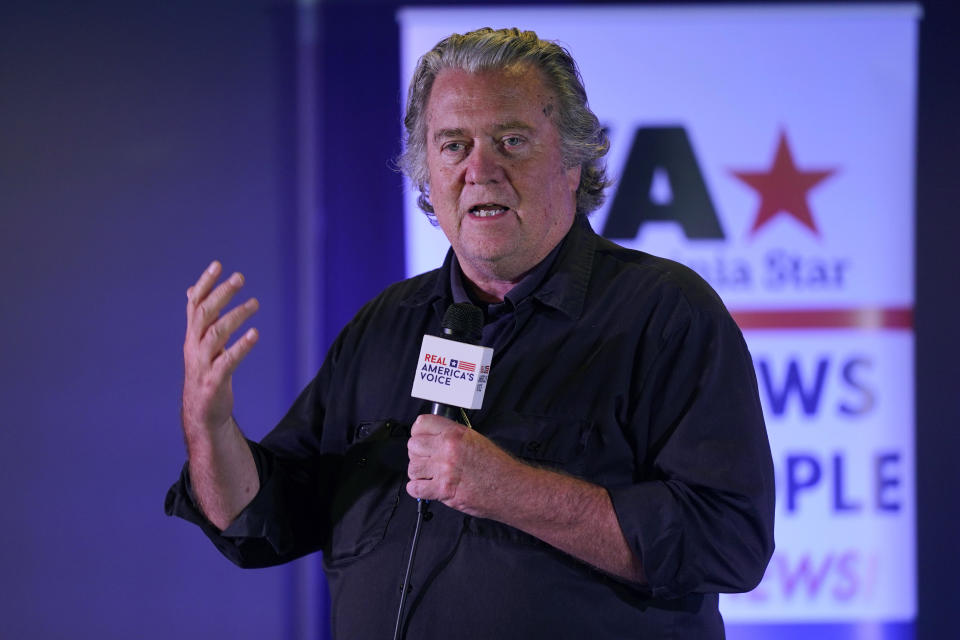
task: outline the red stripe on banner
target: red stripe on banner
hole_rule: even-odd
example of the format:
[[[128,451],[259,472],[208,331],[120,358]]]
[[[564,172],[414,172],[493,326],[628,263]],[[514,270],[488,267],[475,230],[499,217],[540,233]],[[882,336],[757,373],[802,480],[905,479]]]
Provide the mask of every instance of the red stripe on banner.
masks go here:
[[[867,329],[913,329],[913,308],[860,308],[858,309],[811,309],[751,310],[731,311],[732,315],[742,330],[771,329],[823,329],[844,328]]]

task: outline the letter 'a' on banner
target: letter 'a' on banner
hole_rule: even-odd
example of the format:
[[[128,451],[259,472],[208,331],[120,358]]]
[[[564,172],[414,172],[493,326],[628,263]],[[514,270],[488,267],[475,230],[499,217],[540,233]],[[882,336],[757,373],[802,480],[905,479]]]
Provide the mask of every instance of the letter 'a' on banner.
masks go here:
[[[831,638],[859,638],[865,625],[882,629],[882,638],[912,638],[916,609],[913,349],[915,120],[918,6],[914,4],[840,5],[488,8],[418,8],[400,10],[403,86],[407,85],[418,57],[447,35],[484,26],[529,28],[568,47],[581,68],[591,106],[610,133],[609,174],[615,181],[603,208],[589,218],[595,230],[621,244],[686,263],[713,285],[740,324],[752,352],[777,472],[776,550],[762,583],[752,593],[720,596],[729,638],[808,638],[813,623]],[[406,238],[409,276],[438,267],[449,245],[417,208],[415,189],[406,193]]]

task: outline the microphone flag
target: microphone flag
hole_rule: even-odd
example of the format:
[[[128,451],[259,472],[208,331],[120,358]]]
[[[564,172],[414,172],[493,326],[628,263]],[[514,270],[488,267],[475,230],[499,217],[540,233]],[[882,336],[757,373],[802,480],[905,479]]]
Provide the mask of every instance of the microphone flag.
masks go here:
[[[411,393],[412,397],[466,409],[481,409],[494,349],[429,335],[425,335],[422,343]]]

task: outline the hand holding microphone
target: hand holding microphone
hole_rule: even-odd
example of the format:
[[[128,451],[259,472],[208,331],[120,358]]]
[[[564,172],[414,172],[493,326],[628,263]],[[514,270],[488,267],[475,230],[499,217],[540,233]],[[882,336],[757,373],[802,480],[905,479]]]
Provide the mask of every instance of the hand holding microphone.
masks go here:
[[[409,460],[407,492],[417,499],[438,500],[451,507],[472,515],[482,516],[484,499],[496,494],[495,486],[501,478],[506,465],[515,464],[514,460],[487,438],[465,426],[465,409],[479,409],[482,405],[493,354],[492,349],[477,345],[482,327],[482,313],[472,305],[460,303],[449,306],[443,320],[444,338],[424,336],[411,396],[431,401],[430,413],[419,416],[412,426],[408,449]]]
[[[418,417],[412,426],[408,449],[409,458],[407,492],[414,498],[439,501],[451,508],[478,517],[489,517],[505,491],[509,491],[512,477],[510,470],[519,463],[485,436],[463,425],[437,415],[425,414]]]

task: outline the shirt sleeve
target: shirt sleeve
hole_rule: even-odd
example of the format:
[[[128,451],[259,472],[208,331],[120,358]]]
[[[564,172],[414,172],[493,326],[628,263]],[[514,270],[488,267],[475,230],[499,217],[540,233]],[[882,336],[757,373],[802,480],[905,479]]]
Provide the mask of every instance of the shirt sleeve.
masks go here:
[[[653,596],[668,598],[694,593],[747,591],[758,585],[773,551],[774,491],[773,466],[751,358],[738,327],[718,299],[708,300],[706,305],[694,307],[685,298],[667,324],[670,329],[649,361],[644,361],[634,391],[633,431],[646,441],[642,458],[637,461],[640,481],[630,485],[607,488],[628,544],[641,559]]]
[[[193,492],[187,464],[183,466],[179,479],[167,492],[165,503],[165,514],[179,517],[200,527],[221,553],[236,565],[246,568],[257,568],[281,564],[310,553],[320,548],[325,541],[326,521],[326,509],[310,510],[289,507],[299,499],[313,501],[302,503],[320,505],[324,502],[322,492],[310,492],[311,482],[299,482],[296,477],[304,474],[276,472],[284,463],[262,445],[248,440],[257,468],[260,484],[259,492],[230,525],[222,531],[209,521],[200,509]]]
[[[225,530],[221,531],[204,516],[193,493],[187,464],[183,467],[179,479],[167,492],[164,512],[198,525],[224,556],[243,568],[255,568],[281,564],[323,548],[330,536],[330,506],[333,484],[342,459],[341,455],[323,454],[321,440],[327,390],[335,368],[342,332],[314,380],[305,388],[280,422],[260,443],[247,440],[255,462],[261,488],[254,498]]]

